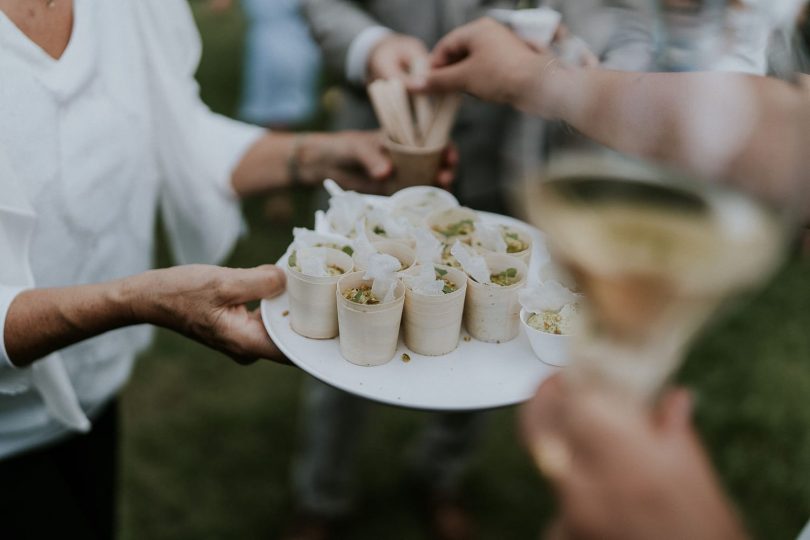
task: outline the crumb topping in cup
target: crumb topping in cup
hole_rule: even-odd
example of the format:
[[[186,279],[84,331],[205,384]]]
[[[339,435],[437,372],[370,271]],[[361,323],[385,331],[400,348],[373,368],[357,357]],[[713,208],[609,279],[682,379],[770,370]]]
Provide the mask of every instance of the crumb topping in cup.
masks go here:
[[[450,238],[460,236],[470,236],[475,230],[475,222],[471,219],[462,219],[462,220],[443,226],[434,225],[433,230],[446,238]]]
[[[375,305],[381,303],[372,292],[370,286],[366,285],[359,286],[361,287],[347,289],[343,294],[344,298],[358,304],[365,305]]]
[[[492,284],[500,286],[507,287],[516,284],[521,281],[516,268],[510,267],[499,273],[491,274],[490,279]]]
[[[444,285],[442,289],[442,293],[447,294],[453,293],[458,289],[455,283],[454,283],[445,277],[448,271],[438,267],[434,267],[436,275],[436,279],[443,281]]]

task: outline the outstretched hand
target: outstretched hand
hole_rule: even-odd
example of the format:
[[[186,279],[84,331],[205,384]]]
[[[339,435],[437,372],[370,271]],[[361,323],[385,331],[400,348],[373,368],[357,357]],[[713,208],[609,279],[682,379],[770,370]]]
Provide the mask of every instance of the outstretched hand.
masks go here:
[[[510,29],[490,18],[482,18],[454,30],[440,40],[431,53],[431,70],[423,84],[413,84],[409,87],[414,91],[435,92],[465,92],[484,100],[520,106],[520,97],[529,90],[526,86],[531,79],[528,74],[542,70],[543,62],[555,58],[549,53],[539,52],[515,35]]]
[[[281,363],[289,363],[268,336],[263,326],[259,310],[248,310],[246,303],[279,295],[285,288],[285,275],[279,267],[268,265],[247,269],[234,269],[202,265],[189,265],[147,272],[131,278],[127,284],[133,299],[131,303],[137,319],[171,329],[227,355],[241,364],[248,364],[262,358]]]

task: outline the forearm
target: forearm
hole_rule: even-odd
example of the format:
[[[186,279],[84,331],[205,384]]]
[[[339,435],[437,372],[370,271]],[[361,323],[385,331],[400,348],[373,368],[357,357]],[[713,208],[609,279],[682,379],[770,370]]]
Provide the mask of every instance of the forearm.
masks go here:
[[[807,94],[796,86],[771,78],[724,73],[638,73],[554,66],[536,79],[524,83],[526,99],[517,103],[523,109],[546,118],[564,121],[591,139],[623,153],[671,165],[703,177],[731,181],[757,191],[770,198],[782,200],[804,182],[804,174],[810,164],[805,150],[809,125]]]
[[[55,351],[105,332],[140,322],[132,308],[132,296],[127,279],[102,284],[62,288],[36,289],[22,292],[12,302],[6,317],[4,332],[4,342],[9,357],[13,364],[20,367],[27,366]]]
[[[247,151],[234,170],[231,179],[234,190],[241,198],[284,187],[291,183],[290,172],[290,160],[295,159],[294,154],[296,143],[296,134],[268,132]]]

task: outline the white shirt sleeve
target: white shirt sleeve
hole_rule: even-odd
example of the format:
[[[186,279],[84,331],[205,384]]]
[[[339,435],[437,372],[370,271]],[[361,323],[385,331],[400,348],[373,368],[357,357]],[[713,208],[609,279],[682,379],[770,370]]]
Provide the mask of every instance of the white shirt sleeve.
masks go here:
[[[11,304],[19,293],[27,289],[24,287],[13,287],[4,285],[0,285],[0,368],[5,367],[15,368],[9,358],[5,344],[5,325],[7,314]]]
[[[261,128],[235,121],[212,113],[200,98],[198,85],[194,77],[202,51],[202,44],[188,3],[182,0],[143,0],[131,3],[138,14],[139,31],[148,61],[151,98],[155,120],[155,141],[164,180],[161,195],[161,211],[174,253],[180,263],[218,263],[227,256],[243,229],[240,204],[230,184],[232,172],[246,152],[266,132]]]
[[[367,77],[367,66],[370,53],[379,42],[387,36],[394,32],[384,26],[372,26],[359,33],[352,41],[347,52],[346,69],[346,77],[349,82],[359,85],[363,85]]]

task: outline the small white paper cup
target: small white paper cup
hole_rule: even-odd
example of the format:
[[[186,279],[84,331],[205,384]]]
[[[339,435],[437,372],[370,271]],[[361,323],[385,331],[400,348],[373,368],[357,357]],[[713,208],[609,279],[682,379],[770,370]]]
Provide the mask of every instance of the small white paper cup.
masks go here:
[[[414,266],[416,259],[414,250],[410,247],[400,242],[392,240],[384,240],[371,243],[377,253],[387,254],[392,256],[399,260],[402,266],[402,271],[408,270]],[[366,270],[365,265],[357,258],[355,253],[354,259],[355,270]]]
[[[343,294],[346,290],[366,284],[371,286],[371,280],[363,281],[364,272],[355,272],[343,276],[339,281],[335,294],[337,299],[337,311],[340,336],[339,340],[341,353],[348,362],[362,366],[377,366],[389,362],[396,352],[405,296],[405,287],[401,282],[397,283],[394,300],[388,303],[373,305],[361,305],[344,298]]]
[[[436,231],[435,228],[443,229],[451,225],[464,220],[472,220],[476,225],[480,222],[480,218],[474,210],[464,207],[455,207],[444,210],[440,210],[432,213],[427,216],[424,223],[435,237],[446,244],[452,244],[457,240],[466,240],[471,238],[474,233],[466,235],[445,236],[445,235]]]
[[[510,226],[501,225],[500,228],[506,232],[516,233],[521,241],[528,245],[527,249],[516,253],[506,253],[507,255],[519,259],[528,267],[530,264],[533,248],[533,240],[530,234],[521,228]],[[486,255],[496,253],[483,247],[478,240],[476,235],[473,233],[472,245],[476,250],[483,255]]]
[[[459,202],[452,194],[445,190],[430,186],[413,186],[401,190],[393,194],[390,199],[393,209],[393,214],[397,216],[404,216],[413,226],[422,226],[426,217],[431,213],[459,206]]]
[[[457,286],[456,291],[438,296],[431,296],[417,293],[406,286],[403,322],[404,343],[409,349],[416,353],[428,356],[437,356],[451,353],[458,345],[467,286],[467,276],[461,271],[446,266],[434,265],[446,271],[445,278]],[[417,275],[421,269],[417,266],[407,272],[408,275]]]
[[[305,275],[287,264],[285,269],[287,276],[287,288],[290,306],[290,323],[293,330],[297,333],[305,337],[317,339],[331,339],[338,335],[337,309],[335,302],[335,294],[337,283],[341,276],[314,277]],[[308,253],[325,253],[327,264],[334,264],[348,273],[354,269],[352,258],[344,252],[329,248],[306,248],[298,250],[297,257],[304,256]]]
[[[516,268],[520,282],[507,287],[481,284],[469,277],[463,318],[465,327],[472,337],[485,342],[503,343],[514,339],[520,331],[519,313],[521,308],[518,298],[518,292],[526,283],[528,268],[521,260],[504,254],[492,254],[484,256],[492,274],[499,273],[509,268]]]
[[[568,365],[569,355],[569,349],[572,337],[569,335],[559,335],[541,331],[534,328],[528,324],[528,319],[531,314],[523,307],[520,312],[520,319],[525,332],[529,340],[532,350],[541,362],[554,366],[561,367]]]

